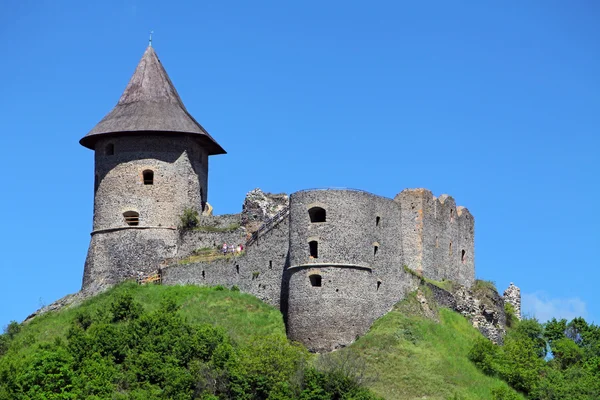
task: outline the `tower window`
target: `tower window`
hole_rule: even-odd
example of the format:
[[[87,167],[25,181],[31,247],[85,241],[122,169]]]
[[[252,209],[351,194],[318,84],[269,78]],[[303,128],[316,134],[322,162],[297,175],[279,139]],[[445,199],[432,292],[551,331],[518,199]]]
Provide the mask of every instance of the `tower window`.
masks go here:
[[[105,155],[111,156],[114,155],[114,144],[112,143],[110,143],[106,145],[105,150]]]
[[[452,242],[450,242],[449,247],[449,255],[452,255]]]
[[[461,260],[464,264],[466,260],[466,251],[463,249],[461,253]]]
[[[154,172],[151,170],[144,170],[143,173],[143,181],[144,185],[153,185],[154,176]]]
[[[127,225],[132,226],[138,226],[139,224],[139,213],[138,213],[134,211],[128,211],[124,213],[123,214],[124,218]]]
[[[322,279],[321,275],[315,274],[313,274],[309,276],[309,278],[310,282],[313,287],[321,287],[322,285]]]
[[[380,216],[376,216],[376,226],[379,226],[381,220]]]
[[[451,209],[450,212],[450,221],[452,222],[454,220],[453,209]]]
[[[310,241],[309,244],[310,257],[313,258],[318,258],[318,242],[316,241]]]
[[[308,211],[310,218],[311,223],[322,222],[326,222],[326,211],[324,208],[318,207],[313,207],[308,210]]]
[[[378,280],[377,283],[377,289],[378,291],[380,287],[382,282],[380,281],[382,280]]]
[[[374,256],[377,255],[378,250],[379,246],[378,245],[374,245]]]

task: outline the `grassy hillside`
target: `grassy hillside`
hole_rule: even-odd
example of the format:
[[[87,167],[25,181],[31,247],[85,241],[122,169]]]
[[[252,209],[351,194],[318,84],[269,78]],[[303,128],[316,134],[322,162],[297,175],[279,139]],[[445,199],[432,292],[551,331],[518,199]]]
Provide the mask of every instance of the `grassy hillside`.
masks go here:
[[[474,340],[480,335],[464,317],[446,309],[436,310],[434,305],[430,304],[438,316],[439,322],[423,318],[419,301],[412,295],[375,323],[371,330],[351,346],[331,355],[309,357],[305,360],[318,366],[337,364],[346,355],[360,375],[366,374],[365,384],[376,393],[386,399],[492,399],[492,389],[506,385],[501,381],[484,375],[466,357]],[[24,364],[39,351],[68,340],[68,332],[80,315],[101,315],[109,310],[115,299],[127,293],[144,306],[144,313],[159,310],[167,297],[179,306],[179,313],[187,323],[194,325],[209,324],[222,328],[235,343],[248,348],[255,346],[256,338],[267,338],[271,342],[285,339],[285,329],[280,312],[252,296],[222,288],[206,288],[191,286],[139,286],[128,282],[95,297],[77,307],[43,315],[22,326],[20,332],[13,337],[5,357],[22,360]],[[322,397],[302,397],[308,399]]]
[[[414,294],[395,306],[393,310],[375,322],[370,331],[350,346],[350,350],[361,354],[369,370],[375,379],[369,386],[374,392],[387,399],[492,399],[492,388],[505,387],[512,392],[503,381],[485,375],[468,360],[467,355],[474,342],[481,334],[460,314],[444,308],[437,310],[432,302],[427,303],[437,312],[439,322],[423,317],[420,304]]]

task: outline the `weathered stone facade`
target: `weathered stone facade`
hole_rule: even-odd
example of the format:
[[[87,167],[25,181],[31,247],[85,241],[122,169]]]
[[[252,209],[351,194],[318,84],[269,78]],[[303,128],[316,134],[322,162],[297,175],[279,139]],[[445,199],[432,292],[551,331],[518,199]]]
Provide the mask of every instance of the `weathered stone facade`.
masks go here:
[[[83,278],[83,290],[94,292],[124,280],[160,271],[163,284],[233,285],[281,309],[290,338],[300,341],[313,351],[328,351],[345,346],[367,331],[374,320],[388,311],[418,285],[418,280],[403,267],[407,266],[421,276],[435,280],[452,280],[468,288],[474,281],[474,219],[465,207],[457,207],[453,199],[445,194],[436,198],[426,189],[406,189],[392,199],[357,190],[335,189],[299,191],[288,196],[266,194],[257,189],[247,194],[241,214],[213,216],[205,209],[208,193],[208,156],[225,152],[188,113],[155,53],[148,48],[119,103],[80,143],[95,150],[95,186],[93,230]],[[178,229],[180,216],[188,209],[199,211],[200,219],[196,230]],[[245,252],[219,255],[217,250],[223,244],[245,244]],[[212,256],[203,261],[194,261],[192,256],[203,252]]]

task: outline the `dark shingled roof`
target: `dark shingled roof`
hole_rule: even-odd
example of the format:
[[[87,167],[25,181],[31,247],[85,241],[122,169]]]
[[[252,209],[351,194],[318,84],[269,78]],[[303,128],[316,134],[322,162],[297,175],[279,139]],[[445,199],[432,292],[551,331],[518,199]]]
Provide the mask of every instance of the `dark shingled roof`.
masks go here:
[[[93,149],[98,138],[108,135],[121,134],[136,134],[152,132],[192,134],[200,139],[203,146],[210,155],[227,153],[188,112],[155,52],[150,45],[146,50],[126,88],[116,106],[84,137],[80,140],[80,144],[88,148]]]

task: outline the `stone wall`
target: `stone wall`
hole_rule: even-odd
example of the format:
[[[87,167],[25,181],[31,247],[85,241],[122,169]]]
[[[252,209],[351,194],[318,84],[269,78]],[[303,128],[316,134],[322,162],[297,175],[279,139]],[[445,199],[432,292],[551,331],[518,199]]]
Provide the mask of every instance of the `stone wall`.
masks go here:
[[[289,227],[288,220],[284,219],[270,230],[262,234],[256,242],[246,248],[244,254],[220,257],[211,262],[207,262],[184,264],[175,263],[162,268],[163,284],[171,285],[184,284],[207,285],[223,285],[227,287],[237,286],[241,291],[252,294],[275,307],[280,308],[282,296],[287,298],[287,292],[283,293],[282,284],[283,272],[287,264],[287,260],[289,244]]]
[[[176,230],[180,216],[185,208],[192,208],[200,211],[206,199],[207,193],[208,159],[207,154],[193,138],[175,134],[149,134],[132,136],[115,136],[99,139],[96,144],[95,155],[95,185],[93,231],[84,269],[83,288],[93,284],[101,286],[117,283],[125,279],[130,279],[156,270],[159,264],[167,258],[175,257],[178,237]],[[127,224],[124,212],[137,212],[139,216],[136,224]],[[153,177],[151,182],[144,180],[144,171],[152,171]]]
[[[505,302],[510,304],[513,306],[516,318],[520,321],[522,319],[521,312],[521,294],[520,289],[511,282],[509,287],[504,291],[503,296]]]
[[[465,207],[457,207],[453,197],[443,195],[436,199],[428,189],[406,189],[396,196],[395,200],[400,204],[402,219],[402,241],[404,253],[404,262],[409,268],[426,277],[435,280],[452,280],[468,287],[474,283],[474,219]]]

